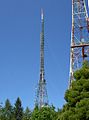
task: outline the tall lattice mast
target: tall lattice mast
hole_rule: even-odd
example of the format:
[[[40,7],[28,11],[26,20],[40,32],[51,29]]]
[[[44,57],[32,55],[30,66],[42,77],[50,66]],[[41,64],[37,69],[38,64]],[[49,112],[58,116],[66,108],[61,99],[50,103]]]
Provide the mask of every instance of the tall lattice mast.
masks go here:
[[[73,75],[74,71],[78,69],[82,66],[82,62],[86,59],[89,59],[89,20],[87,11],[86,7],[86,3],[85,0],[72,0],[72,31],[71,40],[70,55],[70,76],[69,87],[71,83],[74,78]]]
[[[44,77],[45,74],[44,69],[44,14],[42,9],[41,12],[41,20],[42,28],[40,36],[40,79],[38,85],[36,96],[36,100],[35,105],[40,106],[38,107],[42,107],[48,105],[48,99],[46,87],[46,81]]]

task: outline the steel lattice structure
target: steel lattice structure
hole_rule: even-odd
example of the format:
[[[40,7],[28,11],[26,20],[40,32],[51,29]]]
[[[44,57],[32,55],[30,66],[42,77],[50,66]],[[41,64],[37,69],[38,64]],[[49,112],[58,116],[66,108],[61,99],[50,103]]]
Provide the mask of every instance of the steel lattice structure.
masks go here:
[[[69,87],[71,83],[74,78],[73,79],[73,75],[74,71],[80,68],[81,68],[83,62],[86,58],[88,61],[89,57],[89,20],[87,10],[86,4],[87,5],[85,0],[72,0],[72,31],[71,40],[70,55],[70,76]]]
[[[49,105],[48,104],[48,98],[46,86],[46,81],[44,75],[45,75],[44,68],[44,17],[43,10],[41,10],[41,18],[42,28],[40,36],[40,78],[36,92],[36,98],[35,105],[41,108],[41,107]]]

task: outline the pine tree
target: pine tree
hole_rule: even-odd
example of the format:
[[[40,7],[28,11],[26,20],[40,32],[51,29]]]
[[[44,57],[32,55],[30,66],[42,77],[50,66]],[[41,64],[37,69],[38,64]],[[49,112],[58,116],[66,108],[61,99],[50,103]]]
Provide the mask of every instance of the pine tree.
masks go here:
[[[22,120],[23,116],[23,110],[21,101],[19,97],[18,97],[16,101],[14,111],[15,119],[18,120]]]
[[[31,120],[31,112],[28,107],[27,107],[25,111],[23,116],[23,120]]]
[[[5,105],[3,109],[2,107],[2,115],[1,116],[3,120],[11,120],[12,119],[13,109],[11,104],[8,98],[5,102]]]

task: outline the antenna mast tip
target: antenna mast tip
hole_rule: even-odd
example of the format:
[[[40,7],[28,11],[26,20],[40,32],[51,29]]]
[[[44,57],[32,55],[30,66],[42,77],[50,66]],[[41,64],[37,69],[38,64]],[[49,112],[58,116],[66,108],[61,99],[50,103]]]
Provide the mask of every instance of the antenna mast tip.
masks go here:
[[[41,18],[43,21],[44,16],[43,9],[41,9]]]

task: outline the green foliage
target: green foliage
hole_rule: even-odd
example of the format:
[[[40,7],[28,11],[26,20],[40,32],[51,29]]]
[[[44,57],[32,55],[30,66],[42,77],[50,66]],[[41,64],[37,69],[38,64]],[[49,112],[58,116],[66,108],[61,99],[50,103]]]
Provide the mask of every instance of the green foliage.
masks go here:
[[[46,119],[51,120],[52,120],[52,117],[51,112],[49,107],[43,107],[40,109],[39,120],[48,120]]]
[[[55,111],[55,107],[52,105],[51,107],[47,106],[49,107],[46,106],[45,108],[45,106],[39,109],[38,107],[35,108],[32,114],[32,116],[31,120],[56,120],[57,116],[57,112]]]
[[[25,111],[24,112],[23,116],[23,120],[31,120],[31,112],[28,107],[27,107]]]
[[[83,64],[82,68],[79,70],[77,70],[74,74],[74,78],[75,76],[76,81],[82,79],[89,79],[89,62],[88,61],[84,61]]]
[[[79,70],[77,70],[74,74],[75,79],[72,83],[71,87],[66,91],[65,95],[65,99],[67,103],[64,106],[61,113],[58,118],[58,120],[89,120],[89,62],[85,61],[84,60],[83,67]]]
[[[38,106],[35,107],[33,111],[29,111],[31,110],[27,107],[25,110],[23,110],[22,105],[20,98],[17,98],[16,103],[15,101],[15,106],[13,106],[11,105],[9,100],[7,99],[5,103],[5,106],[4,107],[0,106],[0,120],[56,120],[57,118],[57,114],[59,114],[55,111],[55,107],[53,105],[51,106],[46,106],[45,108],[45,106],[41,108],[38,108]]]
[[[33,111],[32,113],[31,120],[39,120],[39,114],[40,112],[38,106],[36,106]]]
[[[16,101],[14,109],[15,119],[18,120],[22,120],[23,116],[23,110],[21,101],[19,97],[18,97]]]
[[[7,99],[5,102],[5,106],[2,108],[1,113],[2,111],[1,115],[1,119],[4,120],[11,120],[13,117],[13,111],[10,101]]]

